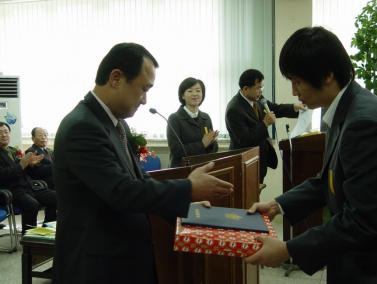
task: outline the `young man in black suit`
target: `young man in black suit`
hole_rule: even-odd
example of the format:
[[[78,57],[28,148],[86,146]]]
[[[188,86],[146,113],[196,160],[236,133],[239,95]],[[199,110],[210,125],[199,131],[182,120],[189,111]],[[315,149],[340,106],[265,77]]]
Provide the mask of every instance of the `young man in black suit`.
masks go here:
[[[267,167],[276,169],[278,162],[275,150],[270,140],[268,129],[269,126],[276,122],[276,118],[285,117],[294,118],[298,118],[298,110],[305,110],[305,106],[301,103],[289,104],[277,104],[267,101],[270,112],[266,113],[263,106],[259,101],[265,98],[262,96],[264,85],[264,76],[260,71],[253,69],[248,69],[241,74],[239,81],[240,90],[231,100],[227,106],[225,117],[226,125],[230,138],[230,143],[229,150],[233,150],[259,146],[260,156],[260,182],[262,184],[267,173]]]
[[[142,46],[134,43],[122,43],[114,46],[103,59],[98,69],[95,87],[85,97],[62,121],[58,129],[54,146],[53,172],[58,199],[58,215],[53,268],[53,283],[91,283],[133,283],[146,284],[157,283],[153,253],[153,242],[147,213],[170,217],[187,216],[190,200],[205,200],[222,197],[231,193],[233,185],[206,174],[213,166],[213,162],[193,171],[187,179],[157,182],[142,170],[136,150],[124,136],[124,132],[129,133],[130,129],[124,119],[133,116],[140,106],[145,104],[147,92],[153,86],[158,65],[153,56]]]
[[[44,155],[37,156],[35,152],[29,152],[24,155],[16,153],[16,149],[9,146],[11,135],[11,130],[9,125],[4,122],[0,122],[0,182],[2,188],[10,190],[13,196],[13,205],[19,207],[22,211],[21,219],[22,225],[22,234],[25,234],[25,230],[29,229],[37,225],[37,218],[38,212],[41,206],[45,206],[45,218],[44,222],[56,221],[56,193],[48,188],[42,188],[34,184],[29,176],[35,170],[35,166],[40,162]]]
[[[257,203],[251,207],[250,213],[257,211],[266,212],[272,220],[277,214],[283,214],[292,226],[325,206],[329,207],[331,217],[324,225],[310,229],[304,233],[286,242],[269,238],[257,237],[263,244],[263,248],[251,257],[246,258],[246,262],[274,267],[291,257],[301,270],[310,275],[327,265],[327,283],[377,283],[377,193],[377,161],[376,157],[377,149],[377,96],[355,83],[355,72],[349,56],[338,38],[333,33],[321,27],[299,29],[287,40],[281,51],[279,63],[282,74],[291,81],[293,95],[312,109],[320,107],[328,108],[323,119],[329,128],[323,167],[322,171],[315,177],[308,180],[269,202]]]
[[[41,127],[36,127],[31,130],[32,140],[34,143],[31,147],[26,150],[25,153],[32,152],[36,152],[38,156],[43,154],[43,159],[35,167],[35,169],[31,175],[31,178],[35,180],[44,180],[47,184],[49,189],[55,190],[55,185],[53,179],[52,171],[53,155],[51,149],[47,147],[48,141],[48,135],[47,130]]]

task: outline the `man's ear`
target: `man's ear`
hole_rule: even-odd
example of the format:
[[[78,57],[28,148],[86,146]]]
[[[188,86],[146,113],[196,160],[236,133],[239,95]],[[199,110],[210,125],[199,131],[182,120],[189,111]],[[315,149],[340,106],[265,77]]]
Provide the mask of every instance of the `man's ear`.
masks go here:
[[[115,69],[110,73],[109,82],[111,86],[111,87],[116,88],[118,87],[122,80],[123,76],[123,75],[122,71],[118,69]]]
[[[325,84],[327,84],[331,83],[334,79],[334,73],[332,72],[330,72],[327,76],[325,80]]]

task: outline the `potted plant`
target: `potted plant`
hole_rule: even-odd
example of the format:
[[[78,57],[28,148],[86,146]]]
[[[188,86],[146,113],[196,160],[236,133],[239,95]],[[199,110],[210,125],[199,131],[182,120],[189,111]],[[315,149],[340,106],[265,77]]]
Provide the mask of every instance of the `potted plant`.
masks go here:
[[[356,77],[363,80],[366,88],[376,94],[377,94],[377,82],[376,78],[377,64],[377,0],[371,0],[366,4],[361,13],[356,17],[355,26],[358,29],[351,41],[351,47],[356,47],[359,51],[355,54],[350,56],[352,62],[355,68],[356,73]]]

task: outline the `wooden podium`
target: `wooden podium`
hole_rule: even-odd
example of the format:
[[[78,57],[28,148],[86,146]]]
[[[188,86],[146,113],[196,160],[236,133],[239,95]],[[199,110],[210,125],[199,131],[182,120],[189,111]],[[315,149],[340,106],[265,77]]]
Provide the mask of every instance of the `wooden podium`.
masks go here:
[[[295,185],[299,185],[307,179],[311,177],[315,177],[322,169],[325,152],[326,133],[320,133],[320,134],[305,136],[291,139],[292,145],[292,169],[290,169],[291,161],[291,150],[289,140],[282,140],[279,144],[280,149],[283,150],[283,161],[289,171],[292,170],[292,178],[293,186],[290,180],[289,175],[283,168],[283,192],[290,190]],[[307,226],[304,221],[302,221],[292,227],[292,233],[291,231],[291,227],[287,221],[283,218],[283,240],[286,241],[301,234],[310,228],[323,224],[323,210],[320,210],[306,218]]]
[[[259,283],[259,271],[258,266],[246,265],[242,258],[179,252],[173,251],[174,238],[175,232],[175,226],[167,222],[159,216],[150,215],[154,246],[155,256],[158,278],[160,284],[181,284],[192,283],[215,284],[219,283],[240,284]],[[185,167],[168,169],[148,172],[154,179],[160,180],[186,178],[192,170],[212,160],[216,163],[210,174],[234,184],[234,192],[229,196],[219,200],[212,200],[210,205],[217,206],[249,209],[254,202],[259,202],[259,147],[241,150],[221,152],[205,155],[189,157],[190,166]]]

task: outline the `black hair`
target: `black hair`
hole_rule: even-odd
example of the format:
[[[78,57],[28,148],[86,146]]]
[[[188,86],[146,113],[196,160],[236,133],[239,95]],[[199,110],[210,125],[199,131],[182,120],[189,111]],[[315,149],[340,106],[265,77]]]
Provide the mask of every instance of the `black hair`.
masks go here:
[[[46,129],[41,128],[43,127],[36,127],[32,129],[31,133],[32,137],[35,137],[36,130],[39,128],[43,129],[45,132],[46,130],[46,134],[47,133]]]
[[[121,70],[127,81],[130,82],[139,75],[142,69],[142,65],[145,58],[147,58],[151,60],[156,68],[159,66],[155,58],[151,55],[149,51],[142,46],[138,44],[134,43],[121,43],[114,46],[102,60],[98,68],[95,83],[102,86],[106,84],[112,71],[115,69]]]
[[[259,70],[253,69],[248,69],[242,73],[239,79],[239,86],[241,90],[242,90],[244,86],[251,87],[255,85],[256,81],[256,79],[258,83],[264,80],[264,76]]]
[[[202,100],[199,105],[200,106],[203,102],[205,98],[205,86],[203,82],[201,80],[193,78],[194,77],[189,77],[184,80],[183,80],[179,86],[178,93],[178,97],[181,104],[182,105],[184,106],[186,103],[184,99],[182,97],[185,91],[193,86],[198,83],[201,87],[202,93]]]
[[[7,123],[3,122],[0,122],[0,127],[1,127],[5,125],[9,130],[9,132],[11,132],[11,128],[10,127]]]
[[[349,82],[355,78],[355,71],[349,56],[344,47],[336,35],[322,27],[319,26],[315,27],[308,27],[300,29],[293,33],[285,43],[281,51],[279,61],[280,71],[284,77],[290,79],[291,76],[296,76],[312,85],[312,87],[318,90],[322,88],[324,82],[330,73],[333,73],[335,79],[338,83],[340,88],[345,87]]]

